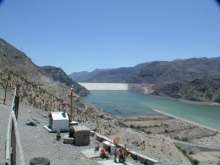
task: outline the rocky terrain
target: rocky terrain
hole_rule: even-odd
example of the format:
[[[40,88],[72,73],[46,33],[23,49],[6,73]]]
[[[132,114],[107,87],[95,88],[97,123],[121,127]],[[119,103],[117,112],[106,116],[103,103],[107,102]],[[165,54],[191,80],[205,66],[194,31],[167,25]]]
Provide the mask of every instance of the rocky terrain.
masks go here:
[[[67,96],[65,97],[59,97],[57,96],[53,93],[48,92],[47,90],[32,82],[30,82],[23,78],[23,77],[12,72],[0,72],[0,84],[7,84],[7,90],[3,89],[4,88],[0,87],[1,93],[1,98],[0,100],[2,104],[4,96],[3,94],[6,91],[6,101],[10,99],[10,97],[13,92],[14,87],[18,85],[19,83],[19,92],[20,100],[23,104],[28,105],[48,111],[53,110],[60,110]]]
[[[32,62],[30,58],[29,58],[22,52],[2,39],[0,39],[0,71],[4,73],[7,73],[12,72],[17,75],[20,76],[28,81],[33,83],[53,94],[59,97],[62,95],[63,91],[67,91],[69,89],[71,85],[74,85],[75,92],[82,95],[86,95],[88,92],[86,89],[82,87],[78,84],[70,79],[69,78],[62,69],[59,69],[55,67],[40,67],[36,65]]]
[[[72,73],[70,76],[72,79],[78,81],[102,83],[104,82],[115,83],[122,83],[137,84],[135,88],[130,88],[141,92],[159,95],[164,95],[176,98],[180,98],[189,100],[209,102],[219,102],[220,96],[220,88],[219,84],[220,76],[220,58],[194,58],[190,59],[183,60],[165,61],[159,61],[144,63],[133,67],[113,69],[98,69],[91,72],[86,72]]]
[[[220,146],[219,133],[213,130],[211,130],[167,116],[158,113],[146,116],[143,116],[119,118],[112,116],[112,115],[100,112],[94,107],[89,107],[85,106],[84,112],[82,109],[75,112],[77,114],[74,119],[78,121],[83,123],[93,130],[101,134],[113,138],[111,139],[118,138],[120,143],[124,144],[128,147],[138,152],[148,156],[156,159],[160,161],[162,165],[188,165],[198,162],[202,165],[215,165],[219,161],[220,157]],[[205,154],[209,157],[204,160],[203,156]]]
[[[72,164],[77,165],[98,165],[95,161],[87,159],[79,152],[89,148],[93,148],[94,144],[93,141],[94,141],[91,137],[91,146],[79,147],[71,145],[66,145],[62,143],[62,140],[56,142],[56,134],[51,134],[42,127],[48,124],[48,112],[42,110],[27,106],[20,105],[20,109],[19,113],[18,124],[20,134],[20,138],[22,146],[24,152],[25,164],[29,164],[30,160],[34,157],[45,157],[50,159],[50,163],[54,165],[68,165]],[[0,134],[0,162],[4,160],[4,148],[6,136],[6,127],[8,122],[9,114],[8,108],[10,108],[10,106],[0,104],[0,124],[6,126],[1,129]],[[34,123],[33,127],[26,124],[30,122]],[[64,134],[62,134],[63,139]],[[17,157],[19,157],[19,153],[18,155]]]
[[[76,90],[74,91],[81,96],[85,96],[90,92],[84,88],[70,78],[69,77],[62,69],[54,66],[44,66],[39,68],[41,69],[41,70],[46,76],[51,78],[52,80],[57,81],[69,87],[74,86],[72,87]]]
[[[73,119],[81,124],[85,125],[90,128],[90,129],[113,139],[118,138],[120,143],[124,144],[131,149],[160,161],[162,165],[190,165],[192,161],[199,161],[201,165],[210,165],[215,164],[219,160],[220,156],[219,150],[208,149],[214,147],[220,149],[219,133],[203,128],[166,116],[159,114],[154,114],[140,117],[124,118],[119,118],[115,117],[110,114],[101,112],[93,106],[88,106],[81,102],[76,102],[74,105]],[[86,159],[80,152],[82,150],[94,147],[94,143],[87,147],[77,147],[65,145],[60,142],[55,142],[55,135],[51,135],[43,129],[43,125],[48,124],[48,112],[58,110],[59,107],[56,101],[56,97],[53,96],[34,85],[30,84],[27,91],[21,88],[19,94],[21,98],[21,104],[19,114],[19,128],[21,132],[21,138],[25,153],[27,156],[25,157],[27,162],[34,156],[46,156],[51,158],[54,165],[62,164],[69,165],[73,160],[75,164],[97,164],[91,160]],[[12,97],[12,92],[8,92],[7,96],[6,105],[0,105],[1,125],[6,125],[8,111],[5,110],[10,108]],[[0,134],[1,138],[0,143],[3,147],[4,144],[5,132],[3,128]],[[31,121],[37,125],[32,127],[25,124]],[[70,110],[67,106],[60,109]],[[18,78],[19,84],[22,84],[22,80]],[[51,103],[49,104],[43,104],[43,100],[47,98],[44,103]],[[204,154],[209,156],[204,160]],[[0,90],[1,97],[3,93],[2,90]],[[175,142],[182,142],[180,145]],[[30,92],[25,95],[24,92]],[[199,147],[205,145],[202,149]],[[31,147],[31,154],[26,154],[30,152]]]
[[[182,98],[188,100],[198,101],[209,102],[213,102],[220,103],[220,79],[217,78],[213,79],[204,78],[202,79],[196,79],[192,81],[186,82],[178,82],[167,84],[159,85],[155,87],[154,94],[172,96],[170,97],[178,98]]]
[[[138,152],[159,160],[161,161],[162,165],[176,165],[176,162],[181,165],[190,165],[189,160],[176,148],[174,143],[168,138],[162,135],[151,135],[147,136],[144,132],[137,131],[134,129],[129,128],[121,127],[118,120],[107,114],[100,113],[95,109],[91,107],[82,107],[84,108],[77,109],[74,113],[74,120],[76,120],[81,124],[85,125],[93,130],[98,132],[111,138],[118,137],[120,138],[120,142],[126,144],[130,148]],[[19,117],[18,121],[21,138],[22,147],[24,151],[25,161],[27,165],[31,158],[37,156],[41,156],[50,158],[52,164],[57,165],[63,164],[64,165],[71,165],[69,164],[79,165],[83,164],[86,165],[97,164],[92,160],[90,160],[84,157],[80,152],[81,151],[90,148],[94,148],[95,143],[93,138],[91,136],[91,145],[84,147],[77,147],[72,145],[68,145],[62,144],[62,141],[59,142],[55,140],[56,138],[55,134],[50,134],[42,127],[48,123],[48,112],[25,105],[20,105]],[[8,113],[9,113],[8,109],[10,106],[0,104],[1,111],[0,112],[0,123],[3,125],[7,125]],[[4,148],[5,136],[6,129],[4,128],[0,133],[0,142],[1,148]],[[0,150],[0,159],[3,160],[4,150]],[[27,123],[31,121],[36,125],[34,126],[28,126]],[[166,152],[167,149],[170,152]],[[146,143],[143,145],[142,143]]]
[[[144,63],[137,65],[133,67],[128,67],[112,69],[98,69],[91,72],[85,72],[73,73],[69,76],[76,81],[93,82],[110,82],[114,83],[118,82],[131,83],[151,83],[155,84],[176,82],[177,80],[182,82],[185,81],[191,81],[196,79],[200,79],[205,77],[216,78],[220,78],[220,58],[193,58],[184,60],[164,61],[157,61]]]
[[[26,55],[4,41],[0,39],[0,82],[1,86],[0,91],[0,102],[4,102],[5,90],[3,89],[7,86],[6,99],[5,105],[0,104],[0,124],[6,126],[7,120],[7,116],[12,98],[13,88],[19,84],[19,93],[21,105],[20,109],[19,128],[21,132],[21,139],[24,146],[24,150],[27,156],[26,161],[28,162],[30,158],[37,155],[50,157],[52,159],[52,164],[64,164],[68,165],[74,161],[75,164],[96,164],[95,162],[87,159],[80,154],[79,150],[87,148],[80,148],[71,146],[67,146],[55,141],[55,137],[45,132],[42,126],[48,122],[48,111],[69,110],[69,106],[63,106],[67,99],[69,87],[73,85],[75,92],[82,95],[87,94],[86,89],[69,79],[63,71],[59,68],[49,66],[45,67],[36,66]],[[129,118],[118,118],[106,113],[101,112],[94,107],[88,106],[79,101],[74,103],[74,120],[75,120],[95,131],[111,138],[119,138],[120,143],[126,144],[126,146],[136,151],[160,161],[162,165],[190,165],[192,161],[199,161],[202,165],[215,164],[220,158],[218,147],[220,148],[219,133],[203,128],[172,118],[162,115],[157,115]],[[5,133],[5,127],[0,132],[0,144],[4,149]],[[213,92],[218,86],[218,82],[211,84],[208,80],[207,85],[212,84]],[[30,127],[25,124],[30,121],[34,122],[38,126]],[[138,85],[129,88],[139,89]],[[204,159],[204,154],[208,155],[208,158]],[[5,154],[0,150],[0,156]],[[200,80],[193,83],[199,84]],[[203,90],[199,88],[195,88],[199,91]],[[156,86],[149,86],[152,89]],[[213,150],[214,145],[217,149]],[[149,88],[145,91],[151,91]],[[144,83],[142,88],[145,89]],[[216,94],[214,98],[218,98]]]

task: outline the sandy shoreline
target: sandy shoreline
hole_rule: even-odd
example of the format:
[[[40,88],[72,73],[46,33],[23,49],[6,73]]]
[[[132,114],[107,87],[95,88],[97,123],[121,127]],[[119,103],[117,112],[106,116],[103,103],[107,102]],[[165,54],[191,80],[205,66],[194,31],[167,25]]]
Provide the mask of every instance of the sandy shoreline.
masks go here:
[[[176,99],[178,100],[185,103],[193,104],[202,105],[215,106],[220,106],[220,103],[215,102],[211,102],[201,101],[203,102],[199,101],[195,101],[182,99]]]
[[[199,161],[201,165],[213,165],[217,163],[220,159],[220,135],[219,130],[214,129],[209,127],[174,116],[156,109],[154,109],[155,113],[158,113],[158,115],[146,116],[139,117],[137,116],[121,119],[122,126],[136,130],[145,133],[145,137],[150,137],[154,139],[154,144],[154,145],[158,143],[157,147],[161,147],[162,152],[165,148],[163,147],[167,142],[168,138],[170,140],[169,149],[175,151],[175,149],[171,147],[176,145],[181,152],[185,153],[186,157],[192,161]],[[162,142],[159,140],[160,139],[166,139],[166,143]],[[164,154],[167,158],[170,156],[163,152],[160,154]],[[164,160],[162,160],[158,157],[162,164],[164,164]],[[151,143],[147,142],[148,143],[147,147],[151,147]],[[179,164],[184,165],[188,163],[185,162]],[[203,158],[205,154],[208,158]],[[178,155],[177,151],[174,155]],[[183,160],[185,158],[177,158]],[[151,152],[152,148],[147,153]],[[151,141],[148,138],[147,141]],[[155,140],[157,138],[159,138],[158,140]],[[172,164],[171,162],[168,163]]]
[[[214,131],[220,133],[220,130],[209,127],[199,123],[188,120],[180,117],[178,117],[174,115],[164,112],[161,111],[157,109],[153,109],[153,111],[157,112],[166,116],[168,116],[176,119],[179,120],[192,124],[197,126],[200,127],[211,130],[212,131]]]

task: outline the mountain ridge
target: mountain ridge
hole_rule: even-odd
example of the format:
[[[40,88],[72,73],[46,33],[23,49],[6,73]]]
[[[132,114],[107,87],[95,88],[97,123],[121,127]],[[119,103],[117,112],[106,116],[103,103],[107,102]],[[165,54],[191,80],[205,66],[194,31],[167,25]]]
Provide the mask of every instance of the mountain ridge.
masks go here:
[[[112,69],[103,69],[95,70],[91,72],[78,72],[80,73],[74,72],[69,75],[72,79],[76,81],[91,82],[109,82],[114,83],[118,82],[131,83],[158,83],[161,81],[171,82],[177,80],[188,81],[193,80],[197,78],[202,78],[208,76],[216,77],[220,77],[220,57],[211,58],[207,58],[203,57],[204,58],[196,58],[184,59],[169,61],[156,61],[143,63],[136,65],[132,67],[124,67]]]
[[[88,94],[88,91],[77,83],[70,79],[66,73],[61,69],[56,67],[52,67],[50,68],[50,72],[43,67],[40,67],[34,63],[32,61],[25,53],[19,50],[15,47],[6,41],[0,38],[0,71],[5,72],[12,72],[18,75],[20,75],[30,82],[32,82],[47,90],[48,92],[53,93],[58,97],[68,97],[63,94],[70,88],[70,84],[74,85],[74,89],[76,93],[83,96]],[[60,78],[59,75],[55,72],[57,72],[61,73]]]
[[[210,102],[220,102],[220,57],[208,58],[205,57],[201,58],[178,59],[171,61],[156,61],[143,63],[136,65],[132,67],[125,67],[113,69],[108,69],[95,71],[91,72],[87,72],[83,75],[85,72],[77,73],[72,73],[70,76],[73,80],[82,82],[111,83],[122,83],[153,84],[151,90],[153,94],[160,95],[164,95],[176,98],[184,98],[182,99]],[[134,88],[139,91],[144,91],[147,87],[147,85],[141,85]]]

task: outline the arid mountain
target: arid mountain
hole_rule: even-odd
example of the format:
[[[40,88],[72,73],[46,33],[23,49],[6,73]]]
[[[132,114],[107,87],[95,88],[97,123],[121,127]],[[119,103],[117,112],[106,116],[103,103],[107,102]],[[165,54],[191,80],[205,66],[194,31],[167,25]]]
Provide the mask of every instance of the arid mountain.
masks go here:
[[[49,92],[54,94],[58,97],[63,97],[67,92],[67,91],[72,84],[74,85],[74,88],[77,93],[83,95],[85,95],[89,92],[84,88],[80,86],[80,85],[68,78],[68,76],[60,69],[55,68],[48,69],[48,67],[40,67],[36,65],[22,52],[2,39],[0,39],[0,71],[5,72],[12,72],[25,78],[27,81],[32,82],[47,90]]]
[[[69,77],[62,69],[57,67],[51,66],[42,66],[44,67],[40,67],[41,71],[48,77],[55,81],[57,81],[63,84],[64,84],[69,87],[73,86],[73,87],[75,90],[75,92],[82,96],[86,96],[88,93],[88,92],[85,88],[81,86],[70,78]]]
[[[220,77],[220,58],[194,58],[185,60],[163,61],[158,61],[145,63],[132,67],[114,69],[96,70],[85,74],[85,72],[73,73],[69,76],[76,81],[91,82],[116,82],[139,83],[152,83],[157,84],[163,83],[174,82],[178,80],[181,81],[191,81],[198,78],[211,77]]]
[[[116,83],[121,82],[130,83],[153,84],[153,89],[150,90],[153,91],[153,94],[162,95],[166,95],[171,97],[180,98],[191,100],[204,101],[216,102],[220,102],[220,57],[216,58],[193,58],[184,60],[164,61],[158,61],[140,64],[133,67],[113,69],[101,70],[96,70],[92,72],[86,72],[74,73],[69,76],[75,81],[90,82],[109,82]]]
[[[170,96],[176,98],[182,98],[187,100],[211,102],[215,102],[220,103],[220,79],[210,79],[204,78],[202,79],[196,79],[192,81],[186,82],[179,82],[157,85],[155,89],[153,94],[161,95],[165,95]]]
[[[48,82],[50,81],[48,77],[41,73],[40,68],[33,63],[25,54],[14,47],[5,41],[1,39],[0,40],[0,69],[1,71],[8,70],[16,73],[21,75],[29,80],[34,82],[38,84],[39,83],[44,82]]]

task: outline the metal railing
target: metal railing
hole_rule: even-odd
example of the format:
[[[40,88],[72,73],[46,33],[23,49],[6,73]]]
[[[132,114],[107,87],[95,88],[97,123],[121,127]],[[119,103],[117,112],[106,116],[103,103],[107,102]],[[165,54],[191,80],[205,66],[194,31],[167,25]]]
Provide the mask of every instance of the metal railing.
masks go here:
[[[7,131],[5,149],[5,165],[25,165],[23,151],[22,146],[20,142],[20,138],[18,129],[17,120],[18,116],[19,104],[18,88],[16,88],[14,92],[14,98],[13,98],[11,110],[9,118]],[[19,159],[17,161],[17,155],[16,150],[17,152],[17,146],[18,148]]]

